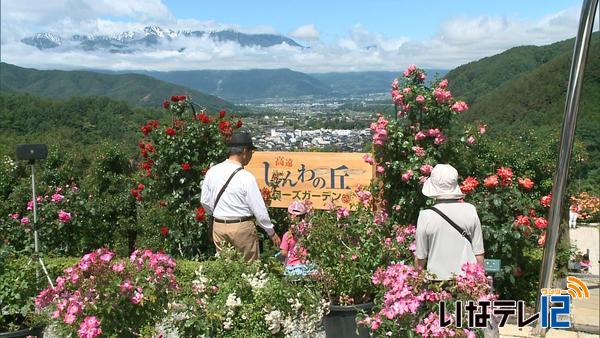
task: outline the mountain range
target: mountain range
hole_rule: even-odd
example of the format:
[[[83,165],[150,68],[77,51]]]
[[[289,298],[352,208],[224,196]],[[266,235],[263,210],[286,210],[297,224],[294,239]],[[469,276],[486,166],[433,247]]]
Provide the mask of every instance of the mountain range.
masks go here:
[[[347,97],[355,95],[364,95],[389,92],[392,81],[402,73],[398,71],[372,71],[352,72],[304,73],[283,68],[285,69],[222,70],[203,70],[163,72],[153,71],[140,71],[140,73],[168,82],[185,86],[199,91],[218,96],[233,102],[270,98],[295,98],[305,96],[332,97]],[[444,75],[448,71],[439,69],[429,69],[430,79]]]
[[[93,35],[77,34],[66,37],[53,33],[43,32],[22,39],[21,42],[36,47],[41,50],[58,48],[67,49],[80,49],[86,51],[107,51],[113,53],[133,53],[147,47],[152,47],[164,43],[189,39],[202,41],[208,39],[217,42],[231,42],[236,43],[243,47],[257,46],[265,48],[281,44],[286,44],[293,47],[302,48],[304,47],[290,38],[275,34],[247,34],[232,30],[213,31],[187,30],[174,30],[157,26],[147,26],[140,32],[127,31],[111,35]],[[184,51],[186,47],[179,47],[178,52]]]
[[[194,102],[215,112],[221,109],[233,110],[238,108],[233,104],[215,96],[210,95],[182,86],[158,80],[152,77],[140,74],[104,74],[95,72],[50,70],[39,70],[20,67],[2,62],[0,66],[0,91],[24,92],[39,96],[60,99],[65,99],[76,96],[105,96],[130,103],[133,106],[144,106],[159,107],[162,101],[173,95],[180,95],[185,94],[191,96]]]

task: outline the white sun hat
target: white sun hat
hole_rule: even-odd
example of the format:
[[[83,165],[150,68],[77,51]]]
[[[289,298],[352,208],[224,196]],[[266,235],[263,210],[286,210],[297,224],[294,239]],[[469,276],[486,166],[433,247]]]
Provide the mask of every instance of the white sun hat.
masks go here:
[[[432,170],[429,178],[425,182],[422,189],[422,193],[429,198],[440,199],[459,199],[465,196],[462,192],[458,184],[458,173],[455,168],[448,164],[437,164]]]

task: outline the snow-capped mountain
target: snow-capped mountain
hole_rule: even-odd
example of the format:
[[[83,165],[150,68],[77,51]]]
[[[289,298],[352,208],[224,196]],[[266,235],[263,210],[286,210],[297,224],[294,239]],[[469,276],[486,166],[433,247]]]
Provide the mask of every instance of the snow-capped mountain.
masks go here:
[[[38,33],[33,36],[23,39],[22,42],[36,47],[40,49],[44,49],[57,47],[62,44],[62,39],[60,36],[50,33]]]
[[[217,42],[235,42],[245,47],[250,46],[269,47],[285,43],[290,46],[302,48],[300,44],[285,36],[273,34],[247,34],[231,30],[217,31],[212,32],[204,31],[179,30],[165,29],[158,26],[146,26],[141,33],[128,31],[112,35],[86,35],[76,34],[67,38],[51,33],[38,33],[33,36],[22,39],[21,42],[36,47],[41,50],[55,48],[69,48],[82,49],[86,51],[104,50],[114,53],[132,53],[144,47],[152,46],[164,42],[168,42],[183,38],[207,38]]]

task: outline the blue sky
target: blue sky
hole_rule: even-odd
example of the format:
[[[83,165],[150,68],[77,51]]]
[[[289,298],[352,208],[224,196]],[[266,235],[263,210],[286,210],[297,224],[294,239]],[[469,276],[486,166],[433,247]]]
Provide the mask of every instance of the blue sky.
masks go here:
[[[580,5],[582,1],[564,0],[529,1],[501,0],[492,1],[478,0],[432,1],[426,3],[422,1],[356,0],[319,0],[290,1],[272,0],[246,1],[187,1],[169,0],[164,2],[173,14],[179,18],[197,19],[203,21],[214,20],[225,23],[238,24],[244,26],[272,26],[281,33],[285,34],[302,25],[314,24],[326,40],[342,36],[355,25],[360,24],[370,31],[382,33],[389,37],[406,36],[416,39],[424,39],[436,33],[438,23],[453,18],[485,16],[496,16],[531,21],[562,10]]]
[[[284,68],[308,72],[379,70],[400,70],[413,63],[423,67],[448,69],[523,45],[543,45],[575,37],[582,1],[556,0],[488,1],[462,0],[450,1],[344,0],[294,0],[222,1],[123,0],[1,0],[1,61],[42,69],[100,68],[118,70],[139,69],[158,70]],[[167,42],[127,55],[96,51],[90,52],[67,47],[73,34],[112,35],[128,31],[144,34],[144,26],[157,25],[165,29],[180,30],[217,30],[231,29],[246,33],[271,33],[285,35],[310,48],[298,48],[283,44],[270,47],[241,46],[237,43],[192,39]],[[20,41],[39,32],[49,32],[61,36],[66,43],[59,48],[41,51]]]

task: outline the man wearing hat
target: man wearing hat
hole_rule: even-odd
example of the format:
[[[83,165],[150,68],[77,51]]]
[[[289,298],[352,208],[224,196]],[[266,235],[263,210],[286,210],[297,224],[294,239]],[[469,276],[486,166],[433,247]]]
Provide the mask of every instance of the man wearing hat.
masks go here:
[[[458,174],[455,168],[448,164],[438,164],[433,169],[430,176],[424,184],[422,192],[425,196],[434,199],[434,205],[428,209],[422,210],[419,214],[416,233],[416,250],[415,254],[417,267],[425,268],[436,275],[439,280],[451,279],[452,274],[461,274],[461,266],[467,262],[477,262],[483,266],[484,258],[484,250],[481,225],[476,209],[472,204],[461,201],[464,196],[458,185]]]
[[[275,232],[266,207],[255,178],[251,173],[242,168],[250,162],[255,148],[249,133],[234,133],[228,143],[229,156],[227,160],[211,167],[207,172],[202,185],[201,202],[206,211],[214,216],[212,235],[217,251],[220,251],[224,243],[230,244],[243,253],[244,257],[248,261],[259,259],[259,244],[255,222],[263,228],[276,246],[280,246],[280,238]]]

